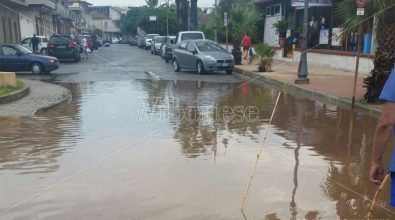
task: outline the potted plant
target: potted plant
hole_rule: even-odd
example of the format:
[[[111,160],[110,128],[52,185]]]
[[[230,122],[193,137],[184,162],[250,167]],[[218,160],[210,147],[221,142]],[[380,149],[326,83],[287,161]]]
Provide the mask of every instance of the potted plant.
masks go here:
[[[260,60],[258,68],[258,71],[263,72],[267,72],[271,71],[271,67],[273,62],[273,57],[275,54],[275,50],[265,43],[261,43],[257,45],[255,49],[256,54],[259,56]]]
[[[279,43],[281,48],[284,48],[286,38],[286,34],[288,29],[288,25],[287,21],[284,20],[280,20],[273,24],[273,28],[275,28],[279,34]]]

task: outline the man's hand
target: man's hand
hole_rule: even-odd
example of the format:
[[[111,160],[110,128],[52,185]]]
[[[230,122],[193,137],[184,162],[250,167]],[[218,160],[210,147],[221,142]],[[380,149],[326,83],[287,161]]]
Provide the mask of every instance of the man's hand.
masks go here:
[[[372,163],[369,175],[371,182],[372,182],[378,185],[381,184],[382,181],[384,177],[385,173],[384,174],[384,169],[382,163],[383,162],[372,162]]]

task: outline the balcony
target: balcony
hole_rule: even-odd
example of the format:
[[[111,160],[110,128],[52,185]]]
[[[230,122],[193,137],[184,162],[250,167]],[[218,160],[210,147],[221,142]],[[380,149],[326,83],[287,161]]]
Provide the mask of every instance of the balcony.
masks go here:
[[[56,10],[53,14],[61,17],[64,18],[70,19],[70,13],[67,7],[66,7],[59,2],[57,3],[56,4]]]
[[[30,6],[39,6],[54,10],[56,9],[56,7],[55,3],[49,0],[26,0],[26,3]]]

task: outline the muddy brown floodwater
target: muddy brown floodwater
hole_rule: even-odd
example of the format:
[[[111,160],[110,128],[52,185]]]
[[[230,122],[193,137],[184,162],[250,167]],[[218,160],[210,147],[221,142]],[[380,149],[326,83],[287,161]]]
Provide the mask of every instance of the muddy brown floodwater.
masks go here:
[[[240,84],[212,83],[189,81],[152,81],[153,85],[137,80],[133,81],[96,82],[63,84],[72,91],[73,100],[31,117],[0,117],[0,219],[156,219],[160,220],[195,219],[242,219],[239,205],[265,131],[278,90],[260,85],[246,85],[239,88]],[[289,95],[282,95],[277,112],[246,203],[246,214],[249,219],[359,219],[367,215],[369,200],[377,188],[368,181],[367,176],[370,162],[372,137],[377,119],[361,113]],[[395,219],[394,210],[388,207],[388,187],[379,198],[379,206],[375,210],[375,217]]]

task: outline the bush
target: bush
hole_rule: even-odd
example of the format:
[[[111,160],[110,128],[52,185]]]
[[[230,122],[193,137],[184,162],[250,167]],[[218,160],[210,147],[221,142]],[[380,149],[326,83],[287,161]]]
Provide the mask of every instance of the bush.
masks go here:
[[[272,61],[273,63],[273,57],[275,53],[275,50],[265,43],[261,43],[257,45],[255,49],[256,53],[259,55],[260,59],[258,70],[261,72],[267,72],[271,71]]]

